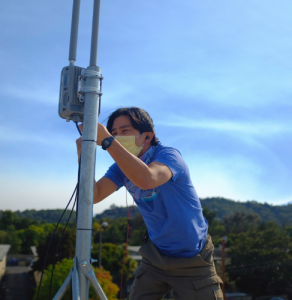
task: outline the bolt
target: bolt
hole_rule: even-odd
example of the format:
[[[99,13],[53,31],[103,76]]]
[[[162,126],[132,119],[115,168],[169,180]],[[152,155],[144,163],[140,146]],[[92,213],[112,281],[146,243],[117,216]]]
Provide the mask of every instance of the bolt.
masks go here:
[[[84,267],[88,266],[87,265],[87,261],[84,261],[80,264]]]

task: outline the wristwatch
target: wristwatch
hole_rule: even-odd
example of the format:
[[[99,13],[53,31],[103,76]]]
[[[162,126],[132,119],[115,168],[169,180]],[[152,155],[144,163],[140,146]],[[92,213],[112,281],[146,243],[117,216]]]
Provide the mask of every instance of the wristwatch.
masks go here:
[[[101,146],[102,144],[102,149],[105,150],[110,147],[114,139],[114,138],[115,137],[111,136],[106,138],[102,141]]]

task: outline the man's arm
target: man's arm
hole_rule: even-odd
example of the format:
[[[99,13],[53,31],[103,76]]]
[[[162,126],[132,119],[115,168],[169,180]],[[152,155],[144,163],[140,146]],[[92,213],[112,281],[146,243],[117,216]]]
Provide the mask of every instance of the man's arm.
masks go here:
[[[117,164],[121,170],[130,181],[143,190],[150,189],[161,185],[165,183],[172,178],[173,175],[171,171],[165,164],[158,162],[153,162],[147,166],[143,161],[126,150],[118,141],[114,140],[111,145],[107,150]],[[108,192],[104,191],[102,184],[105,180],[104,177],[98,182],[97,189],[99,186],[100,190],[98,193],[101,196],[94,197],[94,204],[102,200],[109,195],[115,191],[117,187],[113,182],[109,183],[107,181],[106,185],[108,186],[109,190]],[[98,123],[98,129],[97,144],[100,145],[104,138],[111,136],[104,125]],[[76,141],[77,145],[78,154],[79,156],[81,152],[82,142],[82,138],[80,138]],[[102,180],[102,183],[99,182]]]
[[[111,145],[107,150],[117,164],[121,170],[130,181],[143,190],[150,189],[161,185],[167,182],[173,175],[171,171],[165,164],[158,162],[153,162],[148,166],[142,161],[137,157],[132,154],[125,149],[118,141],[114,140]],[[102,124],[98,124],[98,129],[97,144],[100,145],[104,138],[111,136],[106,127]]]
[[[101,201],[116,191],[118,187],[117,186],[115,183],[108,178],[106,177],[102,177],[99,181],[95,182],[94,191],[94,204],[99,202]]]
[[[101,201],[116,191],[118,187],[117,186],[114,182],[109,179],[105,177],[102,177],[99,181],[95,181],[94,190],[94,204],[99,202]],[[80,158],[82,146],[82,137],[81,137],[76,140],[78,159],[78,163],[80,160]]]
[[[142,161],[138,158],[130,153],[121,145],[117,141],[113,141],[111,146],[107,150],[109,154],[110,154],[126,177],[137,186],[143,190],[150,189],[161,185],[165,183],[172,178],[173,175],[171,171],[165,164],[158,162],[151,162],[148,166]]]

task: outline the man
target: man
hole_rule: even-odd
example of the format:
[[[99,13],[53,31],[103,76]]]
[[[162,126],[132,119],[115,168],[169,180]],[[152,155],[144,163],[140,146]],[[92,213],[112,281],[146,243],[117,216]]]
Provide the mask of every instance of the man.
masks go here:
[[[199,300],[224,299],[220,287],[221,279],[217,276],[213,261],[213,244],[211,238],[207,233],[208,224],[203,216],[200,202],[190,178],[189,170],[180,153],[174,148],[163,146],[157,139],[152,120],[146,111],[140,108],[132,107],[117,109],[108,119],[107,127],[98,123],[98,130],[97,143],[112,156],[115,162],[101,179],[95,183],[94,203],[98,203],[124,185],[132,195],[143,217],[148,230],[149,240],[140,248],[139,252],[142,257],[142,262],[135,272],[135,279],[130,294],[130,300],[150,300],[163,299],[164,295],[172,288],[176,300],[185,300],[194,299]],[[80,156],[82,138],[77,140],[78,153]]]

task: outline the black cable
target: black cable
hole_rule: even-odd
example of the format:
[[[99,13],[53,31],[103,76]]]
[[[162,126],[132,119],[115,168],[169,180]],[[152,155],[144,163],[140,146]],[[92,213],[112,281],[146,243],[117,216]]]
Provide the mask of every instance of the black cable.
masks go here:
[[[81,154],[80,156],[80,160],[78,168],[78,178],[76,187],[76,191],[74,203],[69,216],[66,224],[63,230],[57,246],[54,257],[52,268],[51,276],[50,280],[49,295],[49,300],[50,300],[51,296],[51,291],[53,276],[55,266],[56,258],[57,254],[58,256],[58,250],[64,235],[66,229],[73,212],[76,203],[76,222],[77,224],[78,206],[79,190],[80,174],[81,158]],[[82,136],[82,134],[78,126],[78,124],[76,121],[76,127],[80,135]]]
[[[82,133],[79,128],[78,123],[77,121],[76,123],[75,123],[78,131],[80,135],[81,137],[82,135]]]
[[[66,229],[68,223],[71,217],[75,204],[77,203],[76,207],[78,208],[79,185],[80,171],[81,159],[81,155],[80,157],[80,161],[78,169],[78,181],[75,188],[73,193],[69,201],[60,218],[55,228],[51,238],[50,241],[46,254],[44,263],[41,276],[40,282],[38,287],[38,291],[36,300],[38,300],[42,281],[43,277],[44,271],[46,264],[50,248],[51,248],[52,241],[55,235],[57,229],[60,223],[62,218],[67,210],[67,209],[70,204],[75,193],[76,193],[74,204],[69,217],[66,224],[65,229]],[[80,136],[82,136],[82,134],[78,126],[78,124],[77,122],[75,123]],[[51,292],[52,275],[51,278],[50,288],[49,295]],[[76,212],[76,223],[77,221],[77,210]],[[61,237],[62,239],[64,231],[64,229]],[[60,239],[57,248],[57,250],[60,242],[60,241]],[[53,267],[52,271],[53,273],[54,265]],[[55,262],[55,257],[54,260]],[[77,190],[77,194],[76,192]]]
[[[50,300],[51,296],[51,294],[52,280],[55,266],[56,258],[57,254],[58,256],[58,250],[64,235],[66,229],[73,212],[77,199],[77,195],[76,193],[74,203],[67,221],[65,226],[63,230],[57,246],[54,257],[52,268],[50,283],[49,290],[49,300]]]
[[[80,158],[79,162],[78,173],[77,184],[76,199],[76,226],[77,228],[78,217],[78,213],[79,203],[78,199],[79,201],[79,188],[80,178],[81,162],[81,155],[80,153]]]
[[[44,271],[46,264],[48,256],[52,241],[55,235],[55,234],[60,222],[72,200],[73,197],[77,189],[77,184],[71,197],[69,201],[60,218],[57,224],[50,240],[50,242],[47,250],[43,267],[40,281],[38,289],[37,297],[36,299],[38,300],[40,290],[43,277]]]

